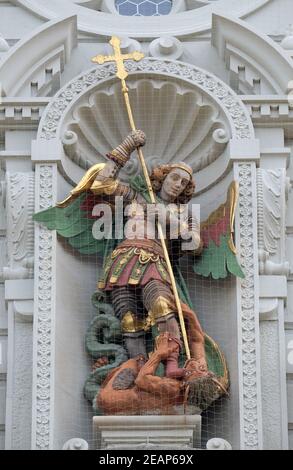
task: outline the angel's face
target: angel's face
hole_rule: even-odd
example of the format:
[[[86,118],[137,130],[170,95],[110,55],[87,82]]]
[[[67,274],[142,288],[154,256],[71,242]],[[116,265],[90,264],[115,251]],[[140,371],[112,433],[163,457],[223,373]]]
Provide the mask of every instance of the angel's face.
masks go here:
[[[186,188],[190,180],[190,176],[188,172],[180,168],[175,168],[168,174],[164,180],[161,190],[160,195],[163,200],[168,201],[174,201]]]

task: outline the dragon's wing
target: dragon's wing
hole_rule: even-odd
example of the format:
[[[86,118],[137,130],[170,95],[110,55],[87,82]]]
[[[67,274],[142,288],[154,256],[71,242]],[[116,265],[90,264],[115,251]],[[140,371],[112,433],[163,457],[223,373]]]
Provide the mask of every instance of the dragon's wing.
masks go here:
[[[227,278],[228,272],[236,276],[243,278],[245,277],[236,257],[236,249],[233,240],[233,230],[235,210],[238,197],[238,185],[234,180],[229,187],[226,202],[218,207],[216,210],[211,213],[207,220],[201,223],[201,236],[203,243],[203,248],[202,255],[194,265],[194,271],[198,274],[207,277],[210,275],[215,279]]]
[[[93,237],[92,230],[94,223],[97,219],[96,217],[92,217],[92,210],[98,200],[91,192],[87,191],[79,195],[75,200],[65,207],[60,207],[56,206],[34,214],[34,220],[43,224],[50,230],[56,230],[59,235],[67,239],[69,244],[83,254],[89,255],[97,253],[104,253],[106,244],[108,240],[98,240]]]

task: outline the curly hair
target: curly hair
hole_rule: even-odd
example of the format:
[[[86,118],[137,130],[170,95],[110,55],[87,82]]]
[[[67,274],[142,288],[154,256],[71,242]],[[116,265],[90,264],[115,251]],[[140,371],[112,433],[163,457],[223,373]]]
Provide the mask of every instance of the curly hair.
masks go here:
[[[161,165],[153,169],[153,170],[150,176],[151,183],[154,190],[157,194],[161,189],[164,181],[167,176],[174,169],[171,165],[165,164],[167,165]],[[195,187],[195,183],[192,178],[187,185],[184,191],[176,198],[175,203],[185,204],[190,201],[194,194]]]

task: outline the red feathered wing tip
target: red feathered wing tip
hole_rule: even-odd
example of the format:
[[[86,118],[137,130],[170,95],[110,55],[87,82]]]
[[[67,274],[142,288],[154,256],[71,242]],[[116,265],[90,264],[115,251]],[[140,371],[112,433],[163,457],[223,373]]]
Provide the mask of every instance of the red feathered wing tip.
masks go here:
[[[101,198],[97,196],[92,193],[88,193],[84,200],[80,206],[80,210],[85,211],[88,219],[98,219],[102,217],[103,215],[103,211],[96,211],[97,214],[99,213],[99,215],[94,215],[93,214],[93,210],[95,206],[99,204],[103,204],[104,206],[105,202]]]
[[[231,238],[229,243],[231,250],[235,253],[236,251],[233,240],[233,228],[234,222],[235,212],[238,196],[238,183],[234,180],[230,185],[227,194],[227,198],[225,203],[220,205],[216,210],[211,213],[208,219],[201,223],[201,237],[205,248],[208,246],[212,240],[217,246],[220,246],[221,240],[221,236],[229,233]]]

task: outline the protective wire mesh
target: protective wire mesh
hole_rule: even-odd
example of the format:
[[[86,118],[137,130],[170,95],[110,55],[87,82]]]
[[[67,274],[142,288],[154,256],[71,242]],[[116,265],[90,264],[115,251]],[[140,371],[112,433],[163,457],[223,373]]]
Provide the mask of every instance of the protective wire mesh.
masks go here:
[[[91,205],[77,206],[72,211],[68,210],[68,241],[59,235],[57,252],[56,335],[56,388],[55,392],[56,432],[55,439],[59,446],[72,436],[84,438],[94,447],[92,432],[92,416],[103,411],[99,410],[95,398],[108,372],[127,360],[127,352],[117,319],[109,298],[95,297],[92,305],[91,299],[96,290],[96,282],[101,277],[103,260],[106,248],[102,247],[100,252],[87,254],[87,249],[92,242],[92,217],[90,211]],[[226,279],[203,278],[193,272],[194,257],[184,255],[180,261],[182,275],[186,282],[193,308],[205,333],[215,341],[226,358],[230,377],[229,398],[226,394],[202,412],[202,447],[205,448],[207,440],[213,437],[221,437],[237,443],[237,365],[236,282],[234,276],[228,275]],[[122,414],[185,413],[182,405],[185,395],[182,379],[165,379],[162,361],[158,361],[158,368],[154,367],[139,385],[136,380],[138,374],[137,363],[129,365],[112,386],[113,398],[117,400],[115,412]],[[185,121],[184,109],[180,109],[175,119],[169,115],[168,99],[160,100],[157,107],[143,106],[148,100],[148,95],[139,97],[141,101],[140,117],[142,122],[136,122],[137,128],[144,128],[143,123],[155,121],[157,137],[162,121],[170,120],[170,138],[176,141],[176,126],[181,120]],[[219,201],[211,200],[209,204],[205,203],[203,220],[225,200],[231,177],[218,188]],[[149,330],[145,335],[149,357],[154,350],[153,330]],[[137,302],[140,306],[141,320],[146,318],[148,312],[142,304],[141,292],[137,286]],[[69,184],[59,175],[59,186],[62,197],[69,193]],[[192,165],[201,155],[191,152],[187,162]],[[200,128],[208,116],[201,114],[195,117]],[[210,353],[210,361],[220,361],[215,348]],[[169,253],[172,260],[181,258],[174,247]],[[141,411],[141,402],[149,403],[149,410]],[[164,155],[157,155],[156,162],[169,163],[164,160]],[[191,142],[199,136],[190,134],[185,138]],[[85,383],[89,401],[83,396]],[[82,254],[70,244],[76,247],[82,246]],[[181,356],[180,365],[184,365],[185,358]],[[92,118],[93,129],[98,123]],[[200,196],[193,200],[200,204]],[[137,159],[135,151],[130,158]],[[141,75],[140,79],[145,80],[149,77]],[[146,161],[153,156],[146,154]],[[193,407],[192,412],[201,413]],[[112,128],[113,133],[117,134],[117,129]],[[123,311],[132,310],[126,306]],[[152,139],[152,135],[147,135],[147,139]],[[125,403],[122,407],[118,399]],[[175,155],[172,163],[178,160]],[[122,103],[119,96],[117,103]],[[195,182],[199,176],[195,174]]]

